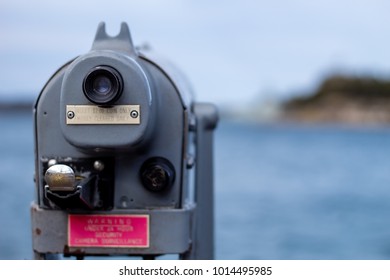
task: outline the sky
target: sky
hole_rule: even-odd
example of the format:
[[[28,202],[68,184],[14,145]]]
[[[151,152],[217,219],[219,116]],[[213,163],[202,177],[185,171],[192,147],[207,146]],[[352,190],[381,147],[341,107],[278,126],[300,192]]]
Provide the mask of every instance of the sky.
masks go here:
[[[390,0],[316,0],[275,0],[271,1],[255,0],[208,0],[168,0],[90,1],[72,0],[60,1],[38,0],[34,1],[10,0],[0,0],[0,96],[37,96],[45,83],[56,70],[67,61],[90,50],[99,22],[104,21],[109,34],[117,35],[121,22],[128,22],[135,46],[146,44],[178,66],[189,79],[196,94],[196,100],[228,105],[247,104],[257,101],[289,97],[293,94],[305,93],[316,87],[323,77],[333,72],[346,72],[354,74],[370,74],[390,78],[390,61],[389,57],[390,43]]]

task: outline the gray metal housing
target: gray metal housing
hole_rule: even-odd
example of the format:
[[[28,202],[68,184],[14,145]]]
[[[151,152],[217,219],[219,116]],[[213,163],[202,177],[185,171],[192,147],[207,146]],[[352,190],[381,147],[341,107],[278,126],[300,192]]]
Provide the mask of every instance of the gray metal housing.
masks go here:
[[[179,71],[157,57],[138,52],[133,45],[127,25],[123,23],[119,35],[113,37],[107,36],[103,22],[98,29],[91,51],[67,63],[56,72],[47,83],[39,95],[34,108],[35,131],[36,199],[31,208],[32,218],[33,250],[37,256],[43,257],[47,254],[90,255],[110,254],[141,255],[179,254],[184,258],[213,258],[213,212],[212,139],[209,134],[213,131],[217,122],[217,115],[215,107],[209,104],[197,104],[193,102],[190,87]],[[45,199],[45,184],[44,175],[49,161],[68,163],[91,159],[114,165],[115,179],[113,186],[113,208],[105,211],[69,210],[57,209]],[[122,94],[115,104],[140,104],[140,125],[109,124],[89,125],[66,125],[66,105],[91,105],[82,90],[83,79],[88,71],[96,65],[108,65],[118,70],[123,77],[124,89]],[[96,214],[146,214],[150,216],[150,248],[72,248],[67,245],[67,217],[69,213]],[[170,161],[174,167],[176,175],[172,186],[162,192],[152,192],[143,187],[139,177],[139,172],[143,163],[151,157],[161,157]],[[192,159],[191,150],[196,150],[196,165],[195,200],[191,200],[189,175]],[[198,213],[196,204],[202,204],[204,214]],[[207,242],[206,248],[195,250],[198,244]],[[197,142],[209,149],[203,153],[203,148],[197,147]],[[202,222],[207,228],[201,227]]]

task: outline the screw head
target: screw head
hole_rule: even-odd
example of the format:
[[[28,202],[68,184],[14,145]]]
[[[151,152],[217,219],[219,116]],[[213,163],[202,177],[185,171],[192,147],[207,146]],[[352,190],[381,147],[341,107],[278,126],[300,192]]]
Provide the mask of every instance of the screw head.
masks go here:
[[[137,118],[139,115],[138,111],[134,110],[133,109],[130,113],[130,116],[133,118]]]
[[[73,119],[75,117],[75,113],[72,111],[68,111],[67,114],[68,119]]]

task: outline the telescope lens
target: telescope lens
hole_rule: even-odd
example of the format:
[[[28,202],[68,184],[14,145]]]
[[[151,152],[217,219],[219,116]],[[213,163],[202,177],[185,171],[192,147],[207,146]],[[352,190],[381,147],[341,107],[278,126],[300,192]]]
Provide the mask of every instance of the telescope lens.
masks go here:
[[[116,101],[120,96],[123,88],[122,83],[123,85],[122,79],[119,73],[114,69],[110,67],[106,66],[97,66],[92,69],[86,76],[83,83],[83,90],[86,97],[92,102],[99,105],[107,105],[112,103]]]
[[[110,80],[105,76],[97,76],[93,83],[93,91],[98,94],[104,96],[108,94],[111,89],[112,86]]]

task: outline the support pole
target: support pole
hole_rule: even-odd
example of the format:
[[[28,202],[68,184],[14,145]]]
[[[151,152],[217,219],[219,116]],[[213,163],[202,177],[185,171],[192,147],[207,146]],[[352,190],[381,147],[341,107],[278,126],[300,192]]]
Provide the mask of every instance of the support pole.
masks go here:
[[[218,114],[217,109],[214,105],[207,103],[195,103],[193,107],[196,119],[196,159],[195,182],[195,198],[196,206],[194,226],[194,235],[193,246],[190,253],[189,259],[199,259],[203,260],[210,259],[214,259],[214,187],[213,164],[213,133],[218,121]]]

